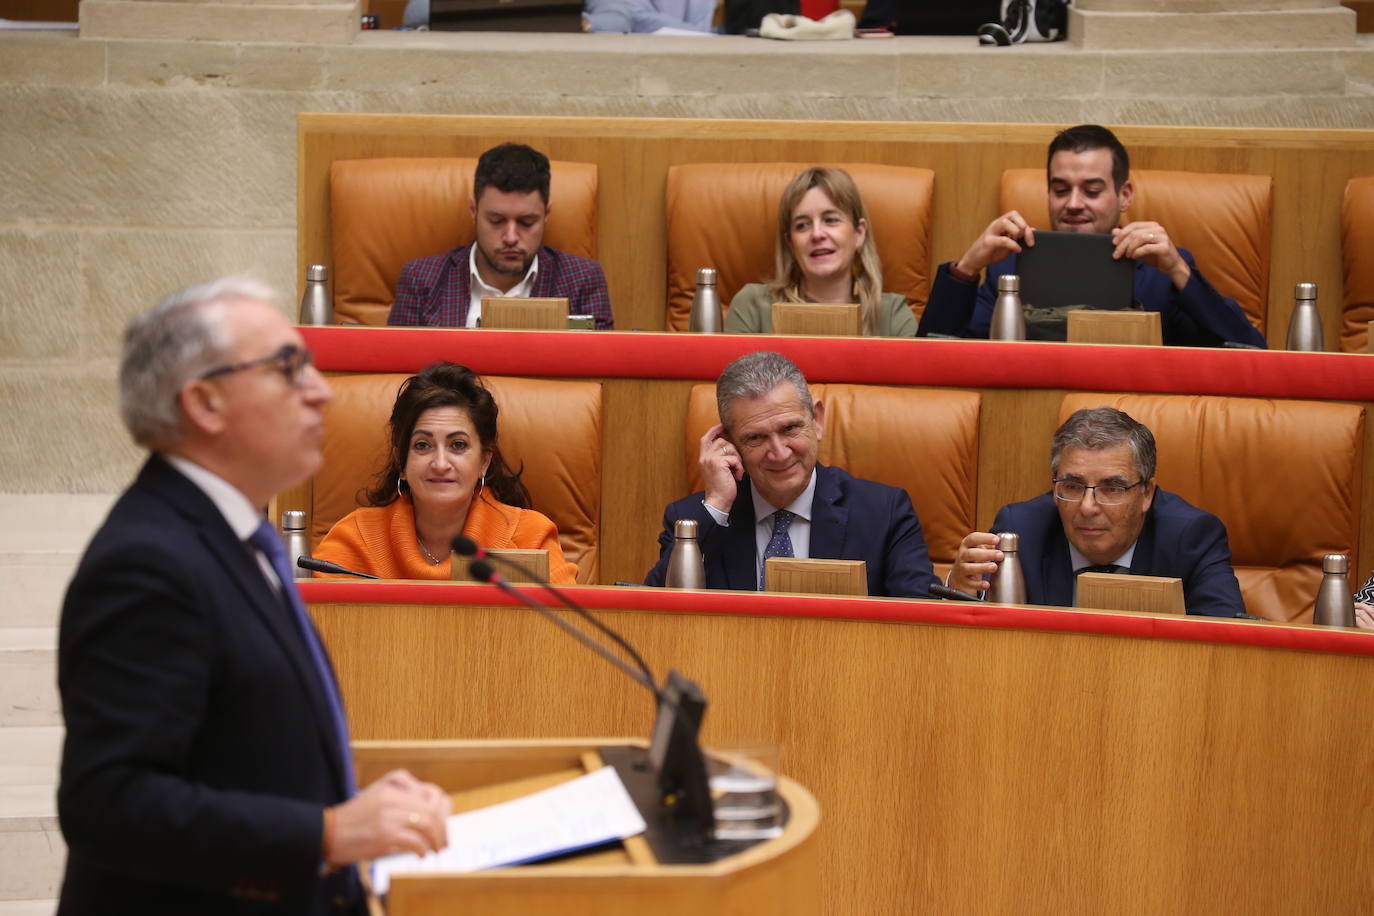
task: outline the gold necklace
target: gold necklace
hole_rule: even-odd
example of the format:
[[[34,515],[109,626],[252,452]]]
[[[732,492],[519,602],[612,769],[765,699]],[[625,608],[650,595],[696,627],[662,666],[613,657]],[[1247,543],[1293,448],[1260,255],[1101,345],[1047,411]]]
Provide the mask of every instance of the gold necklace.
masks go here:
[[[417,544],[428,563],[432,566],[437,566],[441,564],[442,560],[436,558],[428,551],[417,532]]]

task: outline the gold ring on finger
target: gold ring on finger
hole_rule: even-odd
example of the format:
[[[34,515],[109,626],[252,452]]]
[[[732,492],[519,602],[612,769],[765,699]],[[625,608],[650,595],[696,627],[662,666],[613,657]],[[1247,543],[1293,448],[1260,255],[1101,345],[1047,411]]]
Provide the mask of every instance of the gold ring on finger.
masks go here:
[[[415,812],[409,812],[407,819],[408,826],[414,827],[419,825],[421,821],[421,816]]]

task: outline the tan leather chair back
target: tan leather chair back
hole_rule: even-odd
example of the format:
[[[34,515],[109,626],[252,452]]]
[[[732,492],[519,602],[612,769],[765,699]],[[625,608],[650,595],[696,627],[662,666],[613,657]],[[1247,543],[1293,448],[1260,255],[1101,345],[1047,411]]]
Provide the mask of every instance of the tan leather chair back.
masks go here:
[[[441,253],[474,239],[469,203],[476,158],[422,158],[339,160],[332,163],[330,174],[330,217],[333,259],[332,272],[336,320],[383,326],[394,298],[395,284],[406,261]],[[596,258],[598,167],[591,163],[553,161],[551,165],[550,212],[544,243],[579,256]]]
[[[1342,212],[1342,242],[1344,277],[1344,304],[1340,337],[1340,350],[1347,352],[1366,352],[1369,321],[1374,320],[1374,176],[1350,179],[1345,190]]]
[[[775,245],[778,202],[786,186],[808,163],[767,162],[676,165],[669,169],[666,190],[667,234],[668,330],[686,330],[699,267],[715,267],[720,299],[727,310],[731,299],[745,284],[770,280],[775,270]],[[934,177],[933,170],[862,163],[838,164],[854,178],[867,207],[883,271],[883,290],[905,294],[918,317],[928,294],[930,279],[930,239]]]
[[[1263,333],[1266,319],[1269,276],[1273,179],[1268,176],[1204,173],[1142,169],[1131,172],[1135,190],[1134,199],[1122,222],[1151,219],[1163,225],[1176,245],[1190,250],[1204,276],[1220,293],[1235,299],[1252,323]],[[1017,209],[1035,229],[1049,228],[1045,169],[1010,169],[1003,173],[1001,189],[1001,212]]]
[[[975,529],[977,490],[978,438],[981,397],[978,392],[843,384],[811,384],[812,398],[825,402],[826,424],[820,450],[820,462],[842,468],[855,476],[906,489],[913,501],[931,557],[941,575],[953,561],[961,538]],[[700,437],[719,421],[713,384],[698,384],[691,390],[684,444],[689,491],[702,490],[698,459]]]
[[[1109,406],[1120,409],[1151,429],[1157,442],[1157,479],[1161,487],[1220,517],[1226,525],[1236,573],[1250,614],[1277,620],[1309,621],[1320,580],[1322,554],[1335,551],[1357,557],[1363,468],[1364,407],[1352,404],[1202,396],[1165,396],[1106,394],[1069,394],[1061,403],[1060,422],[1081,407]]]
[[[579,566],[578,583],[596,583],[599,572],[599,528],[601,508],[601,459],[602,391],[600,383],[488,376],[484,380],[500,407],[498,432],[504,457],[515,470],[525,466],[522,478],[531,495],[533,506],[556,524],[565,556]],[[372,486],[387,457],[387,423],[398,391],[407,374],[357,374],[331,377],[334,398],[325,411],[324,464],[313,480],[310,519],[311,543],[317,543],[335,522],[359,506],[360,491]]]

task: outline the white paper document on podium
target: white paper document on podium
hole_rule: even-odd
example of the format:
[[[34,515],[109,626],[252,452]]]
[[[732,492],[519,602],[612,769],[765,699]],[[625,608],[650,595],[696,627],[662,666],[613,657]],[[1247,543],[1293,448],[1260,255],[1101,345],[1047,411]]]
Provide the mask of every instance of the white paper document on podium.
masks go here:
[[[645,831],[645,822],[613,767],[605,766],[589,774],[518,799],[449,817],[447,824],[448,847],[422,857],[409,853],[383,857],[372,862],[373,891],[380,896],[388,892],[391,876],[404,873],[442,873],[469,872],[534,861],[632,836]]]

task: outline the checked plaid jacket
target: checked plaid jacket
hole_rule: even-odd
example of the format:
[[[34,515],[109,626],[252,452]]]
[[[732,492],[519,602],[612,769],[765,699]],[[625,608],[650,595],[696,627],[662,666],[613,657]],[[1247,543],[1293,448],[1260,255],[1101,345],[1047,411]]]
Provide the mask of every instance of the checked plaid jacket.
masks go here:
[[[399,277],[387,324],[395,326],[464,327],[470,301],[471,285],[469,270],[471,243],[443,254],[424,257],[406,263]],[[544,246],[538,250],[539,267],[531,297],[567,297],[570,315],[594,315],[596,330],[613,329],[613,318],[604,273],[597,262]]]

